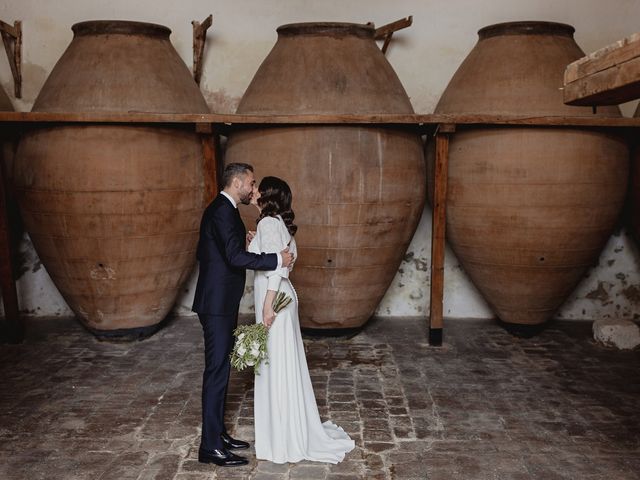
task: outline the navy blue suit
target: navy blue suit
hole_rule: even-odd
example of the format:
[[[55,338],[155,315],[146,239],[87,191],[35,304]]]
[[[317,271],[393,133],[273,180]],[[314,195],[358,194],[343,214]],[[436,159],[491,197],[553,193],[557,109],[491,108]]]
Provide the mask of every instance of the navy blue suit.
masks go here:
[[[205,349],[205,368],[203,376],[202,401],[202,431],[201,448],[205,450],[221,449],[223,445],[219,435],[225,431],[224,422],[225,399],[230,370],[229,356],[233,345],[233,331],[236,327],[239,304],[244,291],[246,269],[261,270],[273,270],[277,267],[278,259],[276,254],[265,254],[257,255],[246,251],[245,244],[246,231],[238,211],[224,195],[219,194],[206,209],[202,217],[197,254],[199,265],[199,275],[192,310],[197,313],[203,328]]]

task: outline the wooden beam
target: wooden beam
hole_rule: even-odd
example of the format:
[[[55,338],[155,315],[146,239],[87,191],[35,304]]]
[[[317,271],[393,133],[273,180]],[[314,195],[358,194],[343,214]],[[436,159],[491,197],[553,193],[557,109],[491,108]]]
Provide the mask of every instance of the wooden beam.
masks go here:
[[[192,21],[193,31],[193,74],[196,84],[200,85],[203,63],[203,56],[207,30],[212,26],[212,16],[211,14],[201,23],[196,21]]]
[[[433,204],[431,264],[429,331],[429,343],[433,346],[441,346],[443,339],[443,302],[444,280],[445,241],[446,225],[446,203],[448,176],[448,152],[450,135],[455,132],[455,125],[449,124],[441,124],[436,131],[434,189]]]
[[[572,105],[612,105],[626,102],[640,97],[640,32],[594,52],[568,65],[565,71],[564,80],[564,103]]]
[[[21,21],[15,21],[13,27],[5,22],[0,20],[0,31],[7,56],[14,81],[14,93],[16,98],[22,98],[21,92],[22,76],[21,66],[22,50],[22,36]]]
[[[515,115],[440,114],[347,114],[255,115],[219,114],[212,113],[204,114],[185,114],[133,112],[114,113],[108,112],[0,112],[0,122],[17,124],[30,123],[98,123],[187,124],[209,123],[220,127],[241,126],[316,125],[354,124],[427,128],[434,125],[449,123],[456,124],[460,128],[475,125],[491,125],[534,126],[635,128],[640,126],[640,118],[607,118],[592,116],[537,116]]]

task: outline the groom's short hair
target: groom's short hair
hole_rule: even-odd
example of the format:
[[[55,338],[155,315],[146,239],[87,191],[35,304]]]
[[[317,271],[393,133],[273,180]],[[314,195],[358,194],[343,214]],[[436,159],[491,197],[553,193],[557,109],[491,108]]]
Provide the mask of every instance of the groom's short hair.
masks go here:
[[[243,163],[230,163],[225,166],[222,177],[222,181],[223,187],[227,187],[231,185],[233,178],[246,174],[247,171],[254,171],[253,167],[249,164]]]

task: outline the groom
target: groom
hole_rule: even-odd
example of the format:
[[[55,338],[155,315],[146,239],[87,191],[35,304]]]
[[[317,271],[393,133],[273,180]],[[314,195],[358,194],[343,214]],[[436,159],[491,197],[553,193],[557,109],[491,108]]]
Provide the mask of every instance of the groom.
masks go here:
[[[197,256],[199,263],[199,273],[192,310],[197,313],[203,328],[205,351],[205,363],[202,392],[202,433],[198,460],[203,463],[214,463],[220,466],[236,466],[248,464],[247,458],[236,455],[228,450],[248,448],[249,444],[232,438],[226,431],[224,424],[225,399],[230,370],[230,353],[233,343],[233,331],[236,326],[239,304],[244,291],[246,269],[269,270],[289,266],[294,256],[286,249],[276,254],[254,254],[246,251],[246,232],[237,208],[238,203],[249,204],[255,185],[253,166],[242,163],[231,163],[225,167],[222,178],[223,190],[206,209],[201,222]]]

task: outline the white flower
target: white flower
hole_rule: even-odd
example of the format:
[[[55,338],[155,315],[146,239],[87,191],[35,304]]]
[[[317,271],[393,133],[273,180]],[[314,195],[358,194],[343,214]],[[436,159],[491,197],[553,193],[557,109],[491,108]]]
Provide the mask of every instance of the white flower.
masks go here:
[[[266,343],[268,331],[263,324],[256,324],[252,325],[243,325],[238,327],[234,332],[236,339],[235,346],[230,356],[232,366],[238,370],[242,370],[248,367],[253,367],[254,372],[258,375],[258,369],[259,365],[267,360]]]

